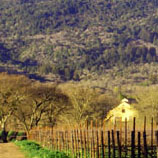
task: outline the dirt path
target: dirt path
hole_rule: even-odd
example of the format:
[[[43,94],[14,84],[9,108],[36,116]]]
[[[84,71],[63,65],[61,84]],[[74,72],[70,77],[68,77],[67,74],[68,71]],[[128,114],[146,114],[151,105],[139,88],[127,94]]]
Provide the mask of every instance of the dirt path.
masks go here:
[[[21,153],[19,149],[15,144],[11,143],[0,143],[0,158],[25,158],[24,154]]]

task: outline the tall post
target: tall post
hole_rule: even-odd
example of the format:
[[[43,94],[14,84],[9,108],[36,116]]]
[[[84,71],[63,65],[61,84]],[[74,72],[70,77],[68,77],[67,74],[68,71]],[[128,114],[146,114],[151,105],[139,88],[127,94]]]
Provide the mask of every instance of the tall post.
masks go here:
[[[156,144],[156,157],[158,158],[158,131],[155,132]]]
[[[151,154],[153,157],[153,149],[154,151],[153,146],[153,118],[152,116],[151,123]]]
[[[146,131],[144,131],[143,134],[144,148],[144,158],[148,158],[148,153],[147,142],[146,135]]]
[[[98,130],[96,130],[96,134],[97,144],[97,158],[100,158],[99,147],[99,137]]]
[[[136,118],[134,116],[133,121],[133,130],[135,133],[136,127]]]
[[[141,158],[141,134],[142,133],[138,132],[138,158]]]
[[[144,132],[146,132],[146,115],[144,118]]]
[[[135,158],[135,132],[133,130],[131,133],[131,158]]]
[[[121,158],[121,148],[120,135],[119,131],[117,131],[117,137],[118,149],[118,153],[119,153],[118,157]]]
[[[111,158],[111,142],[110,135],[110,131],[108,131],[108,158]]]
[[[127,145],[127,118],[125,118],[125,158],[126,158],[128,154]]]
[[[73,131],[71,131],[71,137],[72,149],[72,154],[74,158],[74,138]]]
[[[115,141],[114,130],[112,130],[112,140],[113,152],[113,158],[117,157],[116,156],[115,149]]]
[[[102,158],[105,158],[105,154],[104,145],[104,133],[102,129],[101,132],[101,141],[102,153],[101,151],[102,155]]]

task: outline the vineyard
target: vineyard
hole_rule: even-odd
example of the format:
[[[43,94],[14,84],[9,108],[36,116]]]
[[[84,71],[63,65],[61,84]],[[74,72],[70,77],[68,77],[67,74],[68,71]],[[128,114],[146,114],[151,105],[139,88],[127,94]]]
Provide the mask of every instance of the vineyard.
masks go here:
[[[33,140],[53,150],[61,151],[65,152],[68,156],[78,158],[129,158],[127,157],[134,158],[148,158],[146,157],[156,158],[158,153],[157,151],[158,147],[158,133],[156,124],[152,118],[148,123],[145,116],[143,126],[138,125],[135,117],[130,123],[126,119],[125,122],[117,121],[114,123],[98,121],[85,122],[84,124],[78,125],[72,127],[68,126],[56,127],[52,128],[48,127],[40,128],[40,127],[32,129],[27,139]]]

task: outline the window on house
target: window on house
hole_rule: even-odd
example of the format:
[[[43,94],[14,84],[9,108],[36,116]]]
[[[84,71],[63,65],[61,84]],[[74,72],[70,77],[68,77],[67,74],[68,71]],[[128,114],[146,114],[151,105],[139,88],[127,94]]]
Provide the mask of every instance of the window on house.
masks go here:
[[[122,109],[122,113],[125,113],[125,109]]]

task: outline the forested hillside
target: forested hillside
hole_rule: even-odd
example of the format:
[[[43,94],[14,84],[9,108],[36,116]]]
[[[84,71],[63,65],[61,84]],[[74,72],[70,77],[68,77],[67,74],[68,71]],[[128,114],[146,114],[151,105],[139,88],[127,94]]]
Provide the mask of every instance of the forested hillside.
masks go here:
[[[46,75],[48,74],[64,80],[73,80],[78,81],[96,76],[107,74],[110,70],[111,74],[111,77],[122,76],[126,71],[134,73],[133,69],[139,73],[137,80],[133,82],[140,80],[146,80],[153,84],[158,83],[157,70],[152,71],[153,74],[148,75],[152,68],[156,69],[158,60],[158,0],[72,0],[0,0],[0,61],[2,66],[8,65],[20,70],[35,74]],[[145,66],[146,70],[146,76],[141,75],[145,73],[141,68]]]

